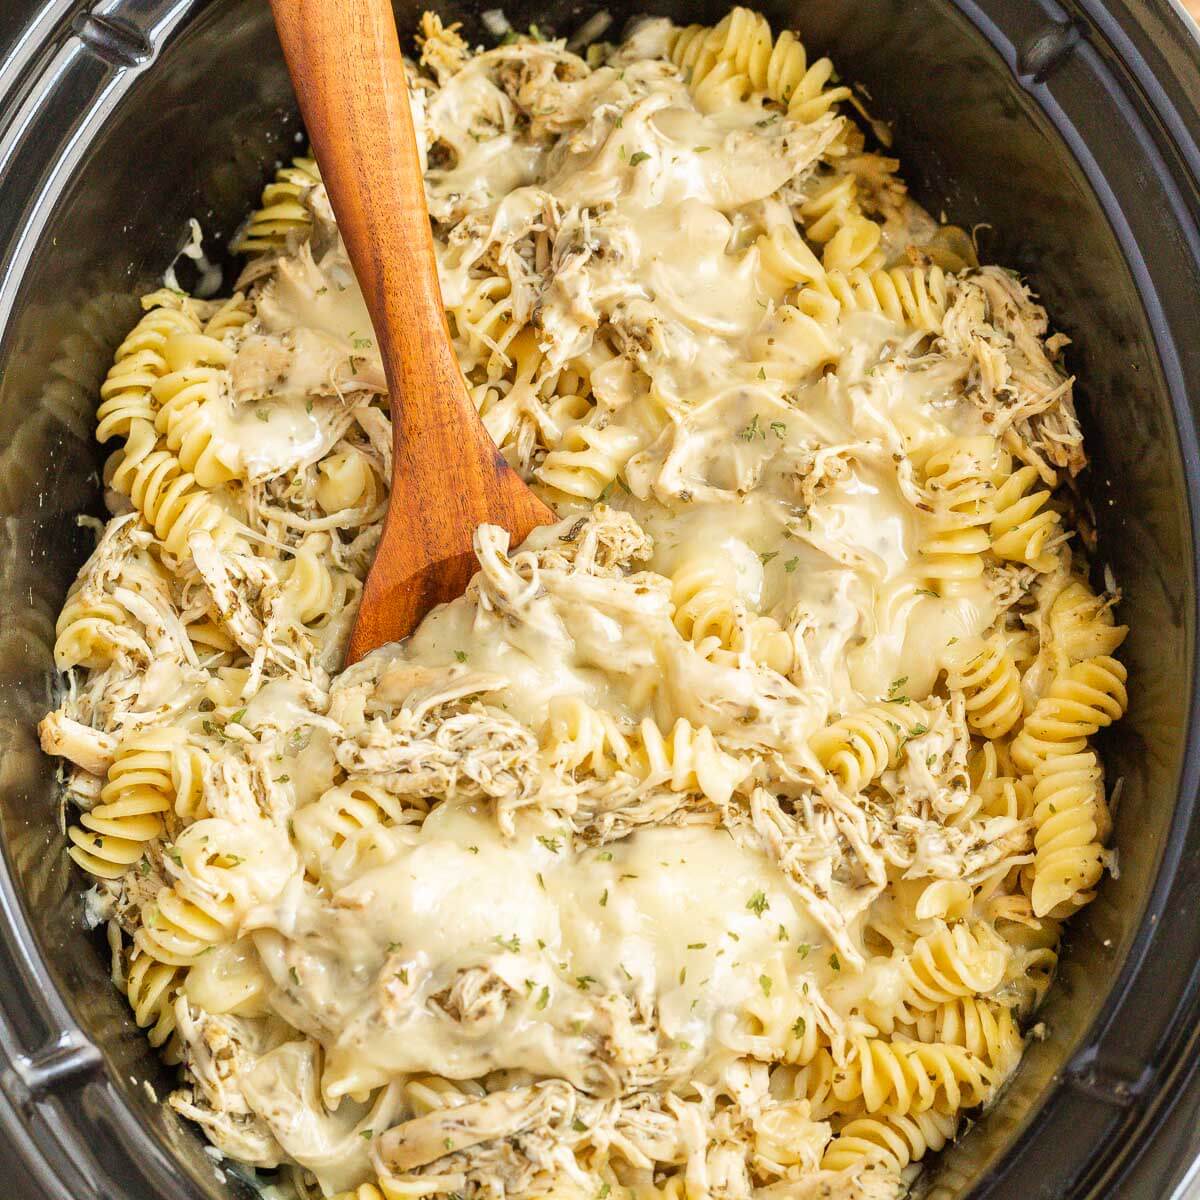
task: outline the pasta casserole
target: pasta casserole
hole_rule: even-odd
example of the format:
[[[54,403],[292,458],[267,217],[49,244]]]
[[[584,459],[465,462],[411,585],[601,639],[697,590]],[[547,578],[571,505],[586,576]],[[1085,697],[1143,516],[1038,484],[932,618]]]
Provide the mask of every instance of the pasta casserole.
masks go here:
[[[88,877],[87,921],[107,931],[114,983],[181,1079],[169,1102],[229,1158],[302,1196],[720,1200],[893,1197],[1009,1079],[1054,971],[1062,922],[1092,898],[1111,857],[1104,771],[1091,739],[1127,706],[1114,592],[1093,590],[1074,481],[1086,461],[1063,350],[1034,294],[1013,272],[978,263],[971,239],[914,204],[856,95],[794,35],[739,7],[713,28],[650,20],[580,55],[532,30],[479,50],[426,13],[409,78],[444,298],[468,390],[500,451],[561,518],[517,546],[496,526],[476,530],[477,571],[464,597],[433,611],[411,637],[343,670],[342,657],[389,493],[391,434],[382,361],[315,162],[302,156],[281,168],[237,239],[247,264],[227,300],[158,289],[119,348],[98,399],[109,518],[57,621],[60,703],[41,723],[44,749],[63,758],[71,856]]]

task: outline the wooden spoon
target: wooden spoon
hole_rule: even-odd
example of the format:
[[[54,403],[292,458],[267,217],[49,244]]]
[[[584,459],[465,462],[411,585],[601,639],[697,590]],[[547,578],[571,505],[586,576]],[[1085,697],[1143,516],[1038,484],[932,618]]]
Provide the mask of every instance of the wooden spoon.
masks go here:
[[[500,454],[473,408],[451,341],[441,299],[431,231],[397,31],[389,0],[271,0],[276,26],[311,143],[376,334],[390,391],[394,455],[390,500],[375,561],[368,576],[346,661],[351,664],[378,646],[407,636],[430,607],[461,595],[473,571],[472,535],[480,522],[502,525],[519,544],[534,527],[556,520],[554,513],[533,495]]]

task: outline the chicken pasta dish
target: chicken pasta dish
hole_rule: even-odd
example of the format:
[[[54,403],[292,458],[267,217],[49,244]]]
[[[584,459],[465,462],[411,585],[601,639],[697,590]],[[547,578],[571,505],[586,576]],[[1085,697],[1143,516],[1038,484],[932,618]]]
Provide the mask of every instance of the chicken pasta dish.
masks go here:
[[[226,1157],[303,1198],[892,1198],[1010,1078],[1054,972],[1062,922],[1091,899],[1112,858],[1104,772],[1091,738],[1127,706],[1114,592],[1089,583],[1090,526],[1072,483],[1086,461],[1060,336],[1020,277],[977,260],[972,239],[913,202],[861,98],[792,34],[739,7],[712,28],[651,20],[576,52],[534,30],[476,49],[432,13],[422,19],[408,78],[445,304],[469,394],[503,456],[559,516],[518,546],[497,526],[475,531],[478,569],[463,597],[434,610],[409,638],[344,669],[344,649],[387,506],[392,448],[386,383],[374,335],[315,162],[301,157],[281,167],[236,240],[246,265],[227,300],[158,289],[118,350],[97,402],[108,518],[57,623],[58,707],[41,722],[42,746],[62,758],[70,855],[87,876],[86,919],[107,932],[114,984],[180,1079],[168,1101]]]

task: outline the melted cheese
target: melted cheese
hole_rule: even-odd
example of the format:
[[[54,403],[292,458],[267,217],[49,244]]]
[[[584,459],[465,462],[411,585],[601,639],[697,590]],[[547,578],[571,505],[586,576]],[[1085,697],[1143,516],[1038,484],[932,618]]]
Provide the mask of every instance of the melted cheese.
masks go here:
[[[466,806],[442,805],[413,833],[370,830],[330,877],[331,902],[300,892],[288,893],[280,905],[256,910],[245,924],[276,987],[272,1004],[300,1028],[327,1031],[325,1089],[330,1099],[384,1084],[396,1073],[425,1071],[431,1063],[453,1077],[468,1078],[503,1069],[564,1076],[580,1087],[601,1093],[630,1086],[602,1049],[611,1007],[657,1013],[659,1033],[649,1032],[642,1052],[647,1063],[663,1055],[681,1071],[711,1057],[715,1025],[761,988],[762,962],[781,941],[818,943],[821,934],[795,900],[780,872],[757,851],[738,846],[727,831],[699,826],[651,828],[601,849],[571,850],[569,838],[541,822],[523,822],[515,837],[504,840],[487,814]],[[449,1021],[428,1001],[443,995],[461,973],[484,967],[504,981],[503,998],[485,1019]],[[235,975],[238,961],[226,958],[211,969]]]
[[[854,173],[894,263],[906,262],[908,225],[929,235],[932,222],[899,200],[886,161],[860,154],[833,112],[798,121],[741,84],[714,106],[666,60],[670,28],[650,21],[595,71],[555,44],[520,43],[472,56],[430,18],[424,32],[448,58],[414,95],[442,288],[469,387],[504,456],[558,508],[563,519],[514,548],[496,526],[476,531],[479,570],[464,596],[431,612],[409,639],[329,677],[380,529],[371,512],[383,488],[331,515],[312,468],[332,453],[350,481],[386,479],[390,451],[378,344],[321,186],[303,193],[305,227],[248,269],[247,325],[229,320],[200,404],[175,406],[180,458],[202,451],[236,478],[209,490],[242,527],[235,540],[198,530],[168,554],[151,513],[111,524],[64,616],[69,642],[101,667],[64,707],[91,770],[117,758],[108,785],[136,789],[131,838],[83,838],[81,861],[146,841],[147,855],[90,906],[121,921],[144,955],[164,938],[185,979],[173,1010],[192,1088],[175,1102],[247,1163],[298,1162],[328,1194],[395,1167],[410,1194],[606,1195],[614,1180],[640,1195],[653,1178],[732,1200],[825,1184],[821,1153],[832,1130],[814,1111],[855,1116],[854,1039],[928,1024],[902,1008],[914,985],[910,950],[947,918],[991,911],[1037,857],[1029,812],[985,811],[964,696],[944,686],[949,648],[990,632],[1040,572],[981,552],[945,587],[932,577],[931,533],[984,525],[987,507],[943,508],[927,464],[956,438],[992,445],[982,389],[1042,413],[1068,388],[1040,349],[1037,311],[991,277],[953,279],[941,329],[852,305],[817,321],[770,241],[783,235],[821,284],[812,198]],[[819,749],[828,726],[874,708],[873,726],[846,735],[839,767]],[[140,1021],[159,1002],[162,972],[136,978],[129,976]],[[987,943],[974,977],[999,985],[1009,950]],[[1054,593],[1048,581],[1021,615],[1039,640]],[[141,806],[160,799],[176,844],[160,847]],[[820,1093],[826,1058],[849,1073]],[[986,492],[1002,474],[998,460],[974,481]],[[79,794],[108,796],[91,775]]]

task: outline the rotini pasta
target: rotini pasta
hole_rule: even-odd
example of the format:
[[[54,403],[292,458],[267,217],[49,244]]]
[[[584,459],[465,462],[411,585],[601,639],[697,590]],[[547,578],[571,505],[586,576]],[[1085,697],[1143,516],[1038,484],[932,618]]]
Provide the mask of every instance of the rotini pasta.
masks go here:
[[[809,239],[822,247],[822,264],[827,272],[864,272],[868,280],[883,266],[883,255],[879,249],[881,228],[863,214],[857,198],[857,180],[849,174],[834,177],[801,206],[799,211]],[[878,288],[872,283],[871,292],[878,295]]]
[[[167,371],[153,385],[152,394],[157,410],[154,427],[163,438],[168,449],[176,455],[183,469],[191,473],[203,488],[217,487],[238,476],[239,462],[230,460],[228,448],[223,459],[221,445],[214,441],[213,419],[216,407],[221,401],[221,371],[232,359],[233,353],[223,342],[207,334],[176,335],[165,342],[162,351]]]
[[[153,387],[168,370],[165,349],[167,342],[175,336],[199,333],[199,323],[191,313],[180,307],[168,306],[160,303],[150,308],[117,349],[114,362],[100,388],[101,404],[97,411],[96,438],[103,443],[115,436],[128,437],[134,420],[153,422],[156,418],[157,401],[152,393]],[[159,297],[146,297],[151,303]]]
[[[995,512],[990,527],[992,552],[1000,558],[1024,563],[1043,573],[1053,569],[1057,561],[1054,550],[1059,541],[1060,516],[1056,511],[1045,507],[1050,499],[1050,490],[1036,490],[1040,477],[1036,467],[1024,466],[1011,472],[998,487],[994,503]]]
[[[173,762],[181,737],[173,730],[151,730],[128,739],[118,747],[96,806],[82,815],[78,825],[69,828],[70,855],[86,872],[103,879],[117,879],[143,858],[149,844],[164,835],[166,815],[174,809],[176,798]],[[189,797],[194,795],[194,783],[189,773]]]
[[[900,268],[866,270],[857,267],[849,270],[831,269],[805,285],[796,297],[796,305],[803,312],[823,322],[829,322],[854,313],[863,312],[877,313],[906,328],[925,333],[934,333],[940,329],[945,313],[947,300],[946,279],[940,268]]]
[[[1035,916],[1066,915],[1090,900],[1103,871],[1103,852],[1101,842],[1103,798],[1102,773],[1094,751],[1072,754],[1056,753],[1036,763],[1033,770],[1033,816],[1036,854],[1033,865],[1032,908]]]
[[[911,1115],[901,1114],[858,1118],[847,1122],[829,1144],[820,1163],[824,1170],[838,1171],[850,1168],[866,1159],[882,1163],[898,1173],[911,1163],[919,1161],[929,1152],[942,1149],[953,1135],[958,1123],[957,1116],[933,1110]]]
[[[949,1114],[984,1102],[993,1086],[987,1064],[963,1047],[939,1042],[914,1042],[861,1037],[856,1039],[846,1064],[834,1072],[833,1093],[842,1104],[860,1100],[868,1114],[884,1111],[903,1116],[924,1112],[932,1108]]]
[[[838,720],[812,737],[808,744],[820,763],[848,793],[859,792],[890,767],[894,767],[907,740],[927,731],[922,710],[911,704],[894,702],[872,706]]]
[[[277,1189],[300,1200],[517,1199],[747,1200],[820,1190],[900,1193],[921,1160],[994,1099],[1021,1059],[1024,1027],[1052,983],[1063,920],[1094,896],[1110,859],[1103,768],[1089,739],[1126,709],[1115,582],[1093,593],[1070,479],[1086,462],[1073,400],[1046,315],[1018,278],[979,261],[969,235],[922,212],[892,159],[866,149],[860,100],[798,37],[739,7],[708,27],[641,21],[622,44],[575,49],[532,28],[483,50],[432,13],[422,18],[409,91],[448,326],[470,399],[502,458],[558,512],[519,546],[496,524],[475,530],[476,574],[407,638],[342,670],[341,659],[387,509],[394,440],[378,346],[317,165],[302,157],[281,168],[234,244],[253,256],[227,298],[151,292],[103,381],[77,365],[121,333],[99,325],[61,347],[41,415],[5,453],[19,483],[30,446],[54,429],[83,435],[96,403],[109,520],[51,630],[51,597],[32,596],[12,635],[49,643],[67,678],[40,729],[43,748],[64,758],[70,856],[88,878],[87,918],[106,927],[114,981],[149,1040],[182,1069],[169,1102],[232,1159],[278,1166]]]
[[[300,157],[278,170],[272,183],[268,184],[262,193],[261,207],[253,213],[233,243],[233,249],[239,253],[252,254],[282,250],[287,244],[289,235],[303,235],[311,226],[311,216],[304,202],[305,197],[321,180],[315,159]]]
[[[1032,775],[1039,764],[1052,757],[1083,753],[1090,736],[1124,715],[1128,702],[1125,684],[1128,672],[1119,661],[1109,656],[1099,656],[1076,663],[1053,681],[1046,695],[1037,702],[1011,746],[1012,760],[1019,769]]]
[[[1020,675],[1003,639],[997,635],[983,642],[959,642],[947,652],[947,683],[950,688],[964,693],[968,721],[973,729],[989,740],[995,740],[1009,733],[1021,718],[1023,710]]]
[[[112,486],[129,497],[170,554],[180,560],[188,556],[188,540],[194,532],[204,532],[226,541],[236,535],[232,521],[197,484],[195,479],[169,451],[159,448],[154,429],[148,422],[135,420],[112,474]]]

